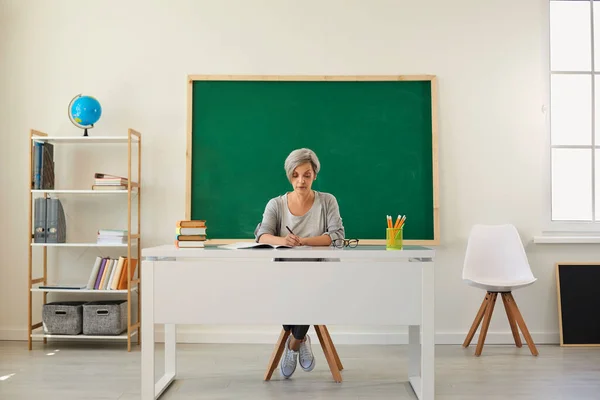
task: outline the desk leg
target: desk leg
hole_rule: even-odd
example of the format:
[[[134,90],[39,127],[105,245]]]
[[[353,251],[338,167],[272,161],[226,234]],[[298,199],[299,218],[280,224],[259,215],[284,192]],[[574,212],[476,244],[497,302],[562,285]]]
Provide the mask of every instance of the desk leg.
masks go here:
[[[411,378],[421,378],[421,353],[420,330],[421,326],[417,325],[412,325],[408,327],[409,329],[408,359],[409,363],[408,368],[408,376]]]
[[[155,384],[155,346],[154,295],[154,270],[155,262],[143,260],[142,263],[144,278],[143,289],[141,293],[141,308],[142,312],[141,325],[141,330],[144,337],[141,347],[141,400],[154,400],[158,398],[170,384],[174,379],[176,372],[176,355],[175,351],[176,345],[176,330],[175,325],[171,324],[165,325],[165,373]]]
[[[435,303],[434,296],[434,262],[423,262],[422,289],[422,322],[421,353],[421,400],[433,400],[435,396],[435,338],[434,315],[434,307]]]
[[[155,370],[155,342],[153,301],[154,289],[153,279],[154,277],[154,263],[150,261],[142,261],[142,266],[144,277],[143,289],[141,292],[141,333],[144,338],[141,344],[141,400],[155,400],[155,382],[154,378]]]
[[[409,381],[413,389],[419,400],[433,400],[435,395],[435,343],[434,338],[435,334],[434,325],[434,271],[432,262],[424,262],[422,268],[422,326],[414,325],[409,326],[409,337],[408,356],[409,362],[408,369]]]
[[[165,332],[165,375],[173,375],[174,378],[176,374],[176,324],[165,324],[164,328]]]

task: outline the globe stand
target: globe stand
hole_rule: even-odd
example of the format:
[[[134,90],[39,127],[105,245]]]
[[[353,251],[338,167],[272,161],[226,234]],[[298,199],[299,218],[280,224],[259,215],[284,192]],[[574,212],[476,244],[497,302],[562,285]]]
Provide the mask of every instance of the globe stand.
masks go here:
[[[88,128],[86,128],[88,127],[84,128],[84,132],[83,136],[86,137],[88,137]],[[93,124],[89,127],[92,128],[93,128]]]

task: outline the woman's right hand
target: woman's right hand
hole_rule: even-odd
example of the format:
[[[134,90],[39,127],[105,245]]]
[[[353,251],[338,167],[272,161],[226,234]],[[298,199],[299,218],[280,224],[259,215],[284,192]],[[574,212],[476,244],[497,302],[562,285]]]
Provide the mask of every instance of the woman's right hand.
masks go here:
[[[284,244],[288,246],[301,246],[300,239],[298,236],[292,234],[288,234],[285,238],[284,236],[285,243]]]

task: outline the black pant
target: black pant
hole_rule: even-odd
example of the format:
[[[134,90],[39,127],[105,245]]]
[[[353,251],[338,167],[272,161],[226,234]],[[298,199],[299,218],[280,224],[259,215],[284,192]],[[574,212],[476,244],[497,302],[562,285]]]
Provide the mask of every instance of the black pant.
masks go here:
[[[292,334],[295,339],[300,340],[304,339],[305,336],[309,329],[309,325],[283,325],[284,330],[287,331],[291,331]]]

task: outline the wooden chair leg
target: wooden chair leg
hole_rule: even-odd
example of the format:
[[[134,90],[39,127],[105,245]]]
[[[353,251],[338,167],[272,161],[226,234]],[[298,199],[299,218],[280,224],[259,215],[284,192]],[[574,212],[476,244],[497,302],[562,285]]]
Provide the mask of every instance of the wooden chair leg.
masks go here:
[[[487,292],[481,305],[479,310],[467,335],[463,343],[463,347],[468,347],[473,339],[474,335],[477,330],[482,319],[491,294]]]
[[[335,382],[342,383],[342,377],[334,356],[332,347],[331,346],[329,340],[326,339],[327,334],[324,332],[323,325],[315,325],[315,329],[320,342],[334,380]]]
[[[340,359],[335,346],[332,340],[328,330],[326,326],[324,324],[322,327],[326,337],[325,339],[328,340],[329,343],[333,351],[333,354],[338,368],[341,372],[343,370],[343,366]]]
[[[497,296],[497,292],[489,293],[490,295],[485,311],[484,318],[482,326],[478,340],[476,349],[475,354],[476,356],[480,356],[482,352],[483,347],[489,326]]]
[[[522,344],[517,325],[516,321],[509,303],[510,292],[504,292],[506,293],[501,293],[504,306],[510,326],[515,343],[518,348],[522,348]]]
[[[529,348],[532,355],[536,356],[539,354],[536,347],[530,334],[523,318],[512,295],[512,293],[508,293],[507,299],[509,304],[511,308],[511,312],[515,319],[527,343]]]
[[[284,349],[287,339],[291,333],[291,331],[285,331],[283,328],[276,344],[270,360],[264,378],[265,381],[269,381],[280,360],[283,353]]]

